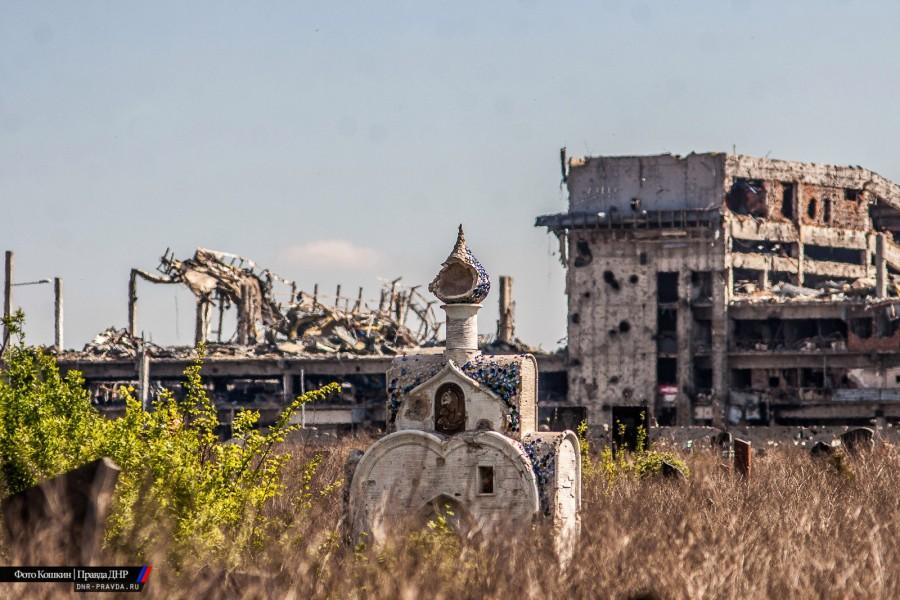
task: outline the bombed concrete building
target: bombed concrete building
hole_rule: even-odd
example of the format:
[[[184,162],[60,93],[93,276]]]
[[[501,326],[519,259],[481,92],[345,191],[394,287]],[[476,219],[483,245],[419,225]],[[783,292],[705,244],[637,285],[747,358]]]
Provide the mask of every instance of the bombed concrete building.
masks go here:
[[[900,248],[894,238],[900,227],[900,186],[864,168],[801,163],[721,153],[674,155],[568,158],[562,153],[563,178],[569,194],[568,212],[538,217],[536,225],[546,227],[559,237],[568,297],[568,407],[584,412],[592,426],[639,423],[642,419],[661,425],[784,424],[826,423],[850,424],[900,420],[900,299],[894,281],[900,270]]]

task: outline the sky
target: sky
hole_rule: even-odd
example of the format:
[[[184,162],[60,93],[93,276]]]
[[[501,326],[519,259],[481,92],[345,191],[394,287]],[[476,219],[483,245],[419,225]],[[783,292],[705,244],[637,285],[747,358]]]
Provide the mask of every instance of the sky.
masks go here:
[[[786,2],[615,1],[575,2],[165,2],[0,0],[0,248],[16,252],[16,281],[64,278],[66,347],[80,347],[106,326],[127,324],[127,279],[132,266],[153,271],[166,247],[185,259],[199,246],[238,253],[298,283],[301,289],[332,293],[338,283],[377,302],[381,280],[402,276],[406,285],[428,284],[453,245],[457,223],[464,223],[470,247],[492,276],[513,276],[519,338],[551,350],[564,340],[567,321],[564,276],[552,235],[533,226],[536,215],[565,211],[567,198],[560,184],[559,147],[566,146],[570,155],[721,151],[836,164],[859,164],[900,182],[900,112],[895,108],[900,89],[900,3],[823,0]],[[193,336],[193,299],[186,290],[146,284],[139,288],[138,328],[156,342],[190,344]],[[52,287],[37,285],[15,287],[16,305],[26,310],[28,339],[39,344],[52,341]],[[495,290],[480,314],[480,333],[493,334],[497,315]]]

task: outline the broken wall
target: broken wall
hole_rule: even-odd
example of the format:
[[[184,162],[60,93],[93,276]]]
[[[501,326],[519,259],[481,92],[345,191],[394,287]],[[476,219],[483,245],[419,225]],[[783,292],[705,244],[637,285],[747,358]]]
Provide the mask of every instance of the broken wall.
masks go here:
[[[863,311],[853,311],[849,314],[848,323],[847,347],[849,351],[865,352],[895,352],[900,350],[900,322],[895,304],[891,304],[878,309]]]
[[[822,186],[803,183],[800,187],[800,205],[799,216],[804,225],[815,225],[847,229],[865,230],[870,228],[869,209],[868,203],[865,199],[867,195],[858,190],[831,186]]]
[[[622,214],[630,214],[644,210],[651,211],[714,208],[721,205],[724,173],[724,154],[691,154],[685,157],[665,154],[652,156],[574,158],[570,160],[567,181],[569,194],[570,212],[605,212],[616,211]]]
[[[831,190],[841,190],[848,189],[865,191],[871,199],[880,198],[889,206],[900,207],[900,186],[870,170],[857,166],[843,166],[789,161],[732,154],[725,156],[725,188],[730,189],[736,178],[756,179],[770,181],[797,182],[814,190],[816,185]]]
[[[569,304],[568,340],[569,358],[569,404],[586,406],[591,424],[609,423],[611,406],[647,406],[651,414],[655,413],[659,384],[668,382],[676,388],[672,406],[679,406],[679,420],[690,417],[686,395],[695,391],[694,354],[702,351],[714,372],[712,386],[722,392],[725,348],[725,308],[723,268],[724,252],[722,237],[709,230],[677,231],[635,231],[572,230],[569,237],[570,262],[567,277]],[[694,327],[709,330],[707,347],[692,343]],[[664,282],[668,289],[659,289],[658,281]]]

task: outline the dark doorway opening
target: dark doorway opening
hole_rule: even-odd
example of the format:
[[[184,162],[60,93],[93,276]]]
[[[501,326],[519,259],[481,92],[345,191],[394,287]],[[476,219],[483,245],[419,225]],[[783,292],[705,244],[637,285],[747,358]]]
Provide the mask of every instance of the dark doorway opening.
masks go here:
[[[677,385],[677,359],[672,357],[657,358],[657,383],[660,385]]]
[[[678,299],[678,272],[657,272],[657,302],[660,304],[677,303]]]
[[[793,219],[794,215],[793,205],[794,199],[794,192],[795,188],[793,183],[782,183],[782,204],[781,211],[784,218]]]
[[[643,407],[612,406],[613,444],[614,451],[623,450],[631,451],[637,448],[639,436],[639,429],[643,430],[645,447],[647,443],[646,434],[648,430],[647,408]]]
[[[751,215],[757,217],[767,217],[766,189],[763,181],[740,178],[736,178],[731,188],[726,196],[726,205],[733,213],[744,215]]]
[[[562,431],[569,430],[576,431],[580,424],[587,420],[587,411],[585,407],[581,406],[539,406],[539,420],[541,425],[546,425],[550,431]]]

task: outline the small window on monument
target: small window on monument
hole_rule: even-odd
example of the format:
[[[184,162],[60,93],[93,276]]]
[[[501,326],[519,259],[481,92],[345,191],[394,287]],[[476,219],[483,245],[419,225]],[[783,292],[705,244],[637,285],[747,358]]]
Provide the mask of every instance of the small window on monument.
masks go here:
[[[493,466],[478,466],[478,484],[479,494],[494,494],[494,471]]]

